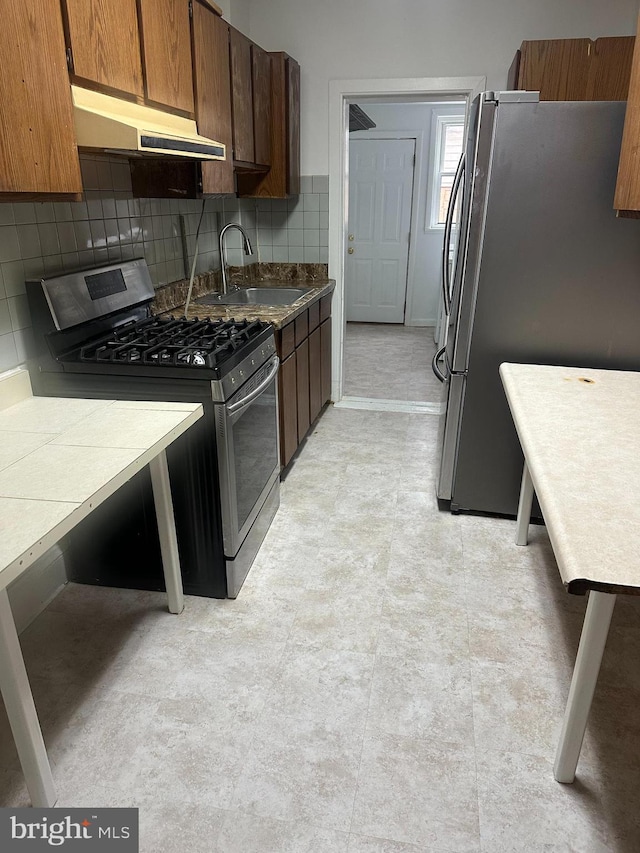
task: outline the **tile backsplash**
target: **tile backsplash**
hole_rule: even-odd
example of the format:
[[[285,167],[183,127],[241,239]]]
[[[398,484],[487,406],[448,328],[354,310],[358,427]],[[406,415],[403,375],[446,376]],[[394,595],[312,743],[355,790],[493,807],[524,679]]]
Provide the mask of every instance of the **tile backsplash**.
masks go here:
[[[192,265],[196,232],[204,204],[198,200],[136,199],[132,197],[129,164],[121,159],[86,155],[81,157],[85,200],[77,202],[0,203],[0,372],[25,362],[32,348],[31,325],[24,285],[26,279],[53,275],[79,267],[87,267],[142,256],[146,259],[155,286],[185,278],[185,262],[181,232],[181,216],[183,220],[187,246],[187,269]],[[240,199],[230,196],[207,200],[202,218],[196,272],[219,269],[218,232],[222,224],[232,221],[242,223],[254,247],[254,257],[244,256],[238,231],[229,232],[226,244],[229,265],[239,266],[258,260],[262,262],[328,263],[328,176],[306,176],[301,178],[301,194],[289,199]]]

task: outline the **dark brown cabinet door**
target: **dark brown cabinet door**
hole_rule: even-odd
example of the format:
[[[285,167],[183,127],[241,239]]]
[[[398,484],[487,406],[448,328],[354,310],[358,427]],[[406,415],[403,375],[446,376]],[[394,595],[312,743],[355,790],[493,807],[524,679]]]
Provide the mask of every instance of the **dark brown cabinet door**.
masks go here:
[[[75,136],[61,13],[58,5],[47,0],[22,0],[3,4],[3,35],[0,41],[0,59],[2,67],[0,78],[0,193],[43,193],[67,194],[82,192],[82,185]]]
[[[321,335],[320,330],[318,327],[309,337],[309,385],[310,419],[311,423],[313,423],[321,411],[322,405],[321,362]]]
[[[202,191],[204,195],[215,193],[233,193],[235,189],[232,159],[232,127],[229,55],[229,25],[198,1],[193,3],[193,53],[196,119],[199,133],[226,145],[226,158],[225,162],[202,162]]]
[[[309,339],[307,338],[296,348],[297,384],[297,432],[298,442],[301,442],[308,430],[310,425],[310,386],[309,363]]]
[[[271,161],[271,59],[268,53],[255,45],[251,46],[252,63],[253,115],[254,137],[254,160],[257,165],[269,165]]]
[[[271,60],[271,146],[270,169],[265,175],[238,175],[238,194],[245,197],[286,198],[290,195],[298,195],[300,190],[300,71],[298,63],[286,54],[279,52],[270,54]]]
[[[253,163],[254,158],[252,79],[251,46],[249,41],[243,34],[231,27],[230,32],[230,51],[233,133],[233,159]]]
[[[321,347],[321,406],[331,399],[331,357],[332,343],[331,320],[329,319],[324,322],[320,325]]]
[[[287,146],[286,169],[286,195],[298,195],[300,191],[300,66],[292,57],[286,57],[287,101]]]
[[[192,115],[194,110],[194,102],[192,72],[189,0],[138,0],[140,5],[146,96],[149,101]]]
[[[62,7],[65,14],[68,37],[73,58],[73,72],[76,82],[88,82],[143,98],[144,94],[137,9],[136,0],[62,0]]]
[[[280,442],[281,466],[285,467],[294,455],[298,445],[297,418],[297,391],[296,368],[296,354],[294,353],[281,362],[278,378],[279,412]]]

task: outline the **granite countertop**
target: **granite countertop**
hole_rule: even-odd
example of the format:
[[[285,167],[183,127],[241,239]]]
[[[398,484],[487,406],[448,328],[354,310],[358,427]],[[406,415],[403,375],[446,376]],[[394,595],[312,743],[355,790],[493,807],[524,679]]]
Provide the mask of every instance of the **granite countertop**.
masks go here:
[[[505,363],[501,365],[500,372],[516,427],[547,527],[562,579],[570,592],[582,592],[588,588],[633,592],[640,587],[638,552],[640,548],[640,457],[638,453],[638,422],[640,418],[640,372]]]
[[[289,305],[270,306],[266,305],[197,305],[194,300],[206,294],[220,291],[220,272],[216,271],[196,276],[187,318],[236,319],[260,320],[271,323],[277,329],[282,328],[320,298],[333,292],[336,281],[327,277],[327,266],[322,264],[254,264],[248,267],[229,267],[229,281],[231,285],[258,287],[311,287],[312,291]],[[180,281],[158,288],[152,307],[153,313],[183,316],[188,288],[188,281]]]

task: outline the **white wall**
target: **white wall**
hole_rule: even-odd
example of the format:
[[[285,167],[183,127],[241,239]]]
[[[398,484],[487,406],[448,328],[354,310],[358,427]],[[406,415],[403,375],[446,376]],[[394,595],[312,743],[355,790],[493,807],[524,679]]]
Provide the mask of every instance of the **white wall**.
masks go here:
[[[362,108],[376,124],[375,132],[364,131],[351,134],[351,139],[379,138],[384,132],[392,139],[395,132],[415,135],[417,158],[414,185],[414,199],[411,234],[412,258],[408,275],[406,325],[436,325],[439,297],[441,257],[443,230],[426,227],[428,205],[434,153],[434,109],[443,114],[464,114],[464,104],[446,107],[441,104],[375,104],[359,101]]]
[[[227,0],[229,7],[229,14],[224,17],[237,29],[246,35],[250,35],[250,10],[251,0]]]
[[[269,50],[285,50],[301,63],[301,168],[304,175],[328,173],[328,79],[455,76],[487,76],[487,88],[505,88],[507,72],[516,50],[524,39],[583,37],[634,34],[639,0],[445,0],[347,0],[247,0],[250,4],[250,37]]]

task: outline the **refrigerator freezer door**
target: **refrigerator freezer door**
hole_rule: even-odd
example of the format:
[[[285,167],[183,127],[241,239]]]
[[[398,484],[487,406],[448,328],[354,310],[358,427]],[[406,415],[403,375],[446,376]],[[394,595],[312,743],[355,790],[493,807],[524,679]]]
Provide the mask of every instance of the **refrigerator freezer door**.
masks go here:
[[[447,378],[443,385],[443,398],[446,402],[445,412],[441,417],[439,434],[440,456],[440,469],[436,492],[439,500],[451,500],[457,452],[459,430],[463,404],[466,377],[462,375],[452,374],[445,370]]]
[[[491,170],[493,138],[497,104],[481,95],[474,103],[470,117],[466,156],[468,166],[463,205],[463,221],[460,233],[460,242],[453,284],[447,352],[452,371],[460,374],[467,370],[470,335],[472,327],[484,232],[487,195]]]
[[[640,221],[616,218],[612,204],[625,108],[624,102],[542,102],[538,104],[502,103],[497,107],[491,170],[469,348],[467,378],[451,502],[457,508],[514,515],[516,511],[523,459],[497,370],[502,361],[640,370]]]

